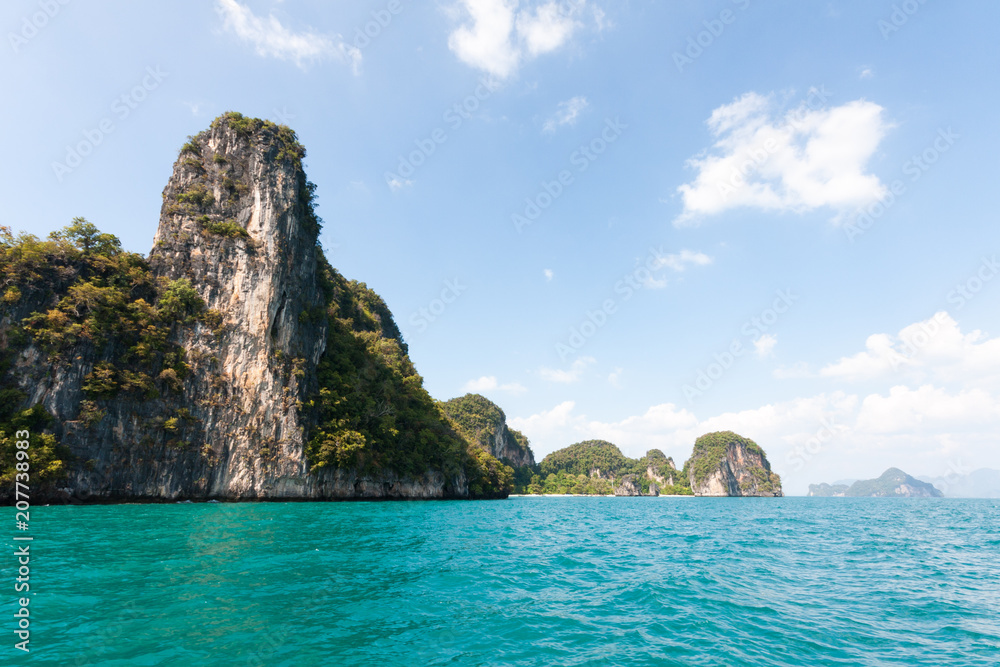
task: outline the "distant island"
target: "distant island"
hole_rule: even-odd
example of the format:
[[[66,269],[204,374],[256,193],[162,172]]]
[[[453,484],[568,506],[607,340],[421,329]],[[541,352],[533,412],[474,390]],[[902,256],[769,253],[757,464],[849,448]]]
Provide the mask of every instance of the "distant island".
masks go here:
[[[779,497],[783,495],[779,476],[773,472],[763,450],[754,442],[730,431],[705,434],[695,441],[692,454],[681,469],[677,469],[672,458],[667,457],[658,449],[649,450],[643,458],[634,459],[624,456],[618,447],[608,441],[594,440],[580,442],[550,454],[541,462],[539,474],[533,476],[526,492],[532,494],[568,494],[633,496],[682,495],[748,497]]]
[[[811,484],[807,496],[816,497],[944,497],[943,493],[932,484],[918,480],[897,468],[889,468],[879,477],[875,479],[857,481],[850,485],[838,484]]]

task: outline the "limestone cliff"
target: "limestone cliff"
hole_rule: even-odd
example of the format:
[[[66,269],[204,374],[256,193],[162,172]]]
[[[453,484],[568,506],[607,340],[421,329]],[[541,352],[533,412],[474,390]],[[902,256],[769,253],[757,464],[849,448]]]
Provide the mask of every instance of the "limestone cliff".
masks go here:
[[[459,431],[494,457],[514,467],[535,466],[535,461],[528,439],[521,433],[508,427],[505,414],[501,408],[488,399],[478,394],[470,394],[441,403],[442,410],[456,425]]]
[[[780,478],[772,471],[763,450],[754,442],[729,431],[706,434],[696,440],[691,459],[685,464],[692,491],[699,496],[762,496],[767,497],[782,496]]]
[[[510,490],[510,475],[490,453],[475,453],[452,428],[423,389],[386,305],[361,283],[346,280],[328,264],[317,243],[320,222],[312,208],[314,187],[302,171],[303,148],[289,128],[229,113],[184,145],[165,190],[159,224],[148,259],[122,251],[117,241],[82,220],[46,241],[4,233],[0,248],[5,289],[0,319],[4,405],[0,413],[0,464],[4,478],[13,474],[12,429],[31,425],[47,472],[38,471],[35,501],[207,498],[240,499],[503,497]]]

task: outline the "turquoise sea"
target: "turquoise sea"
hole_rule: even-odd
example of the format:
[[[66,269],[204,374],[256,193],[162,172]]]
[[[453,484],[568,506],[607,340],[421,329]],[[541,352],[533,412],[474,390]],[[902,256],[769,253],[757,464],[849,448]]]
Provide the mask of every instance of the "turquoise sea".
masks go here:
[[[2,559],[5,640],[0,664],[144,666],[149,665],[809,665],[1000,665],[1000,500],[589,498],[574,497],[478,502],[287,503],[135,505],[32,508],[32,653],[13,650],[13,540]]]

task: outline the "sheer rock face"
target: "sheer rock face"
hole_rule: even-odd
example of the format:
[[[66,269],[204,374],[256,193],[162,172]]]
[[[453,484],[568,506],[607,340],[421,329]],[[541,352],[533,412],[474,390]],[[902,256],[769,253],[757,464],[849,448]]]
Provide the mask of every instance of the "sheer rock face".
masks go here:
[[[491,455],[502,461],[507,461],[514,466],[531,466],[535,463],[531,449],[517,442],[504,421],[497,426],[492,435],[490,451]]]
[[[184,147],[163,194],[163,207],[148,264],[158,280],[188,279],[215,318],[172,327],[168,342],[183,346],[190,371],[172,392],[151,398],[125,391],[104,402],[105,417],[88,427],[81,417],[84,378],[101,362],[125,351],[81,342],[63,362],[52,361],[33,343],[15,361],[20,384],[32,404],[39,402],[54,416],[54,434],[78,462],[46,501],[222,499],[422,498],[467,497],[470,492],[463,472],[452,480],[433,470],[415,479],[404,479],[387,469],[369,476],[327,467],[309,474],[305,451],[307,423],[298,403],[317,387],[315,368],[325,350],[327,328],[323,294],[318,283],[318,226],[310,205],[310,191],[293,145],[272,125],[236,128],[224,116]]]
[[[731,442],[726,446],[725,455],[716,468],[698,484],[692,472],[691,483],[694,494],[698,496],[735,496],[778,497],[783,496],[777,476],[773,474],[763,451],[758,448],[754,450],[742,442]]]
[[[505,414],[501,408],[488,399],[478,394],[468,394],[442,404],[442,409],[465,431],[467,436],[495,458],[515,467],[535,465],[533,453],[527,440],[524,436],[508,427]]]
[[[277,137],[258,136],[252,141],[224,123],[217,123],[198,144],[200,154],[183,152],[164,191],[164,205],[149,261],[155,273],[168,279],[188,278],[209,307],[223,316],[215,336],[197,330],[179,342],[189,351],[192,379],[185,385],[185,404],[197,403],[195,415],[203,426],[208,458],[216,460],[206,479],[206,494],[239,497],[313,495],[304,457],[303,431],[297,407],[310,374],[322,355],[326,338],[325,323],[300,322],[300,315],[323,307],[317,283],[317,229],[311,218],[305,179],[298,161],[276,157],[284,147]],[[236,224],[245,234],[220,235],[206,232],[206,223]],[[201,202],[190,203],[191,193],[208,192]]]
[[[642,496],[641,488],[635,476],[631,475],[624,475],[614,492],[615,496]]]

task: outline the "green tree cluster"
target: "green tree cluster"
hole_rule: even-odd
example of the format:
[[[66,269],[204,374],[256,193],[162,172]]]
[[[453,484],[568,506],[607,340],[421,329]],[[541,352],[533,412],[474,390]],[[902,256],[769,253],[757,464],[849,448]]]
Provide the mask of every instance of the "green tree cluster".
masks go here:
[[[55,365],[68,364],[80,358],[93,359],[93,367],[81,383],[87,399],[80,403],[79,418],[87,428],[96,425],[106,414],[104,403],[124,391],[152,399],[165,392],[178,391],[189,370],[184,349],[168,341],[172,327],[190,325],[208,315],[201,298],[188,280],[157,281],[142,255],[123,251],[119,240],[82,218],[75,218],[68,226],[42,240],[25,232],[16,236],[8,229],[0,227],[0,277],[4,298],[0,305],[5,337],[0,392],[8,409],[0,425],[4,439],[0,444],[0,476],[12,473],[13,441],[7,437],[21,421],[39,429],[51,427],[50,420],[43,419],[41,405],[25,406],[27,395],[21,391],[11,365],[18,352],[34,341]],[[42,446],[32,448],[33,457],[55,456],[60,451],[50,433],[36,432]],[[56,457],[36,469],[51,477],[65,474],[65,459]]]
[[[649,470],[666,480],[673,476],[674,484],[657,484],[661,494],[690,495],[692,491],[683,474],[676,470],[660,450],[649,450],[643,458],[632,459],[624,455],[615,444],[601,440],[590,440],[571,445],[548,455],[541,461],[539,474],[532,477],[527,488],[527,493],[538,494],[563,493],[605,495],[613,494],[615,487],[625,475],[631,475],[635,477],[643,493],[648,493],[653,480],[648,475]]]
[[[471,393],[438,404],[442,411],[462,437],[484,452],[491,453],[493,439],[498,430],[502,430],[502,436],[507,448],[519,450],[518,462],[527,457],[534,458],[527,437],[506,425],[506,418],[502,409],[490,400],[478,394]],[[531,477],[539,472],[538,465],[518,465],[516,461],[506,457],[502,462],[512,470],[513,478],[513,493],[525,494]]]

